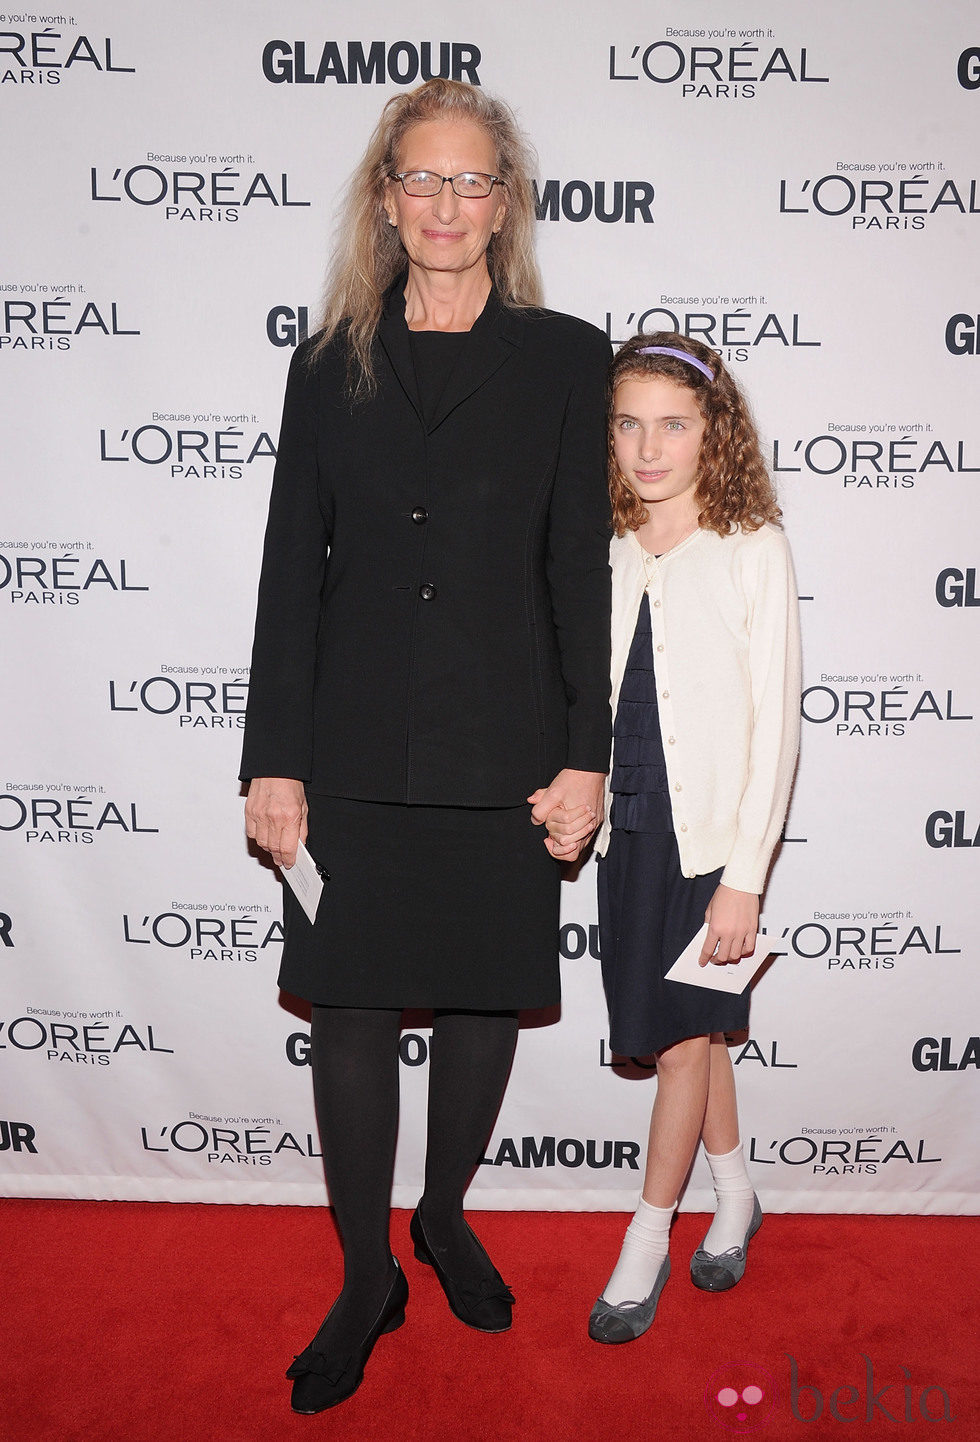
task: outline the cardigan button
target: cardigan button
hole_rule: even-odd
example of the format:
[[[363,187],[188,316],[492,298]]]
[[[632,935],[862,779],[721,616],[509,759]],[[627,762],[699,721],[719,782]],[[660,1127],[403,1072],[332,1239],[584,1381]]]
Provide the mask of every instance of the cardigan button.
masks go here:
[[[672,745],[675,744],[675,736],[668,736],[668,744]]]
[[[654,608],[661,608],[661,603],[659,599],[654,600],[652,604]]]
[[[656,649],[658,653],[663,653],[664,649],[664,645],[662,643],[657,645]]]
[[[682,823],[679,828],[682,833],[687,833],[688,828],[686,823]]]
[[[681,792],[683,789],[682,784],[678,782],[674,786],[674,790],[677,792]]]
[[[437,597],[437,590],[435,586],[430,583],[424,583],[419,588],[419,597],[425,601],[429,601]]]
[[[661,693],[662,699],[669,699],[669,694],[670,696],[669,690],[665,690]]]
[[[414,523],[418,525],[422,525],[426,523],[428,518],[428,511],[423,507],[419,506],[414,508],[411,514],[411,518]]]

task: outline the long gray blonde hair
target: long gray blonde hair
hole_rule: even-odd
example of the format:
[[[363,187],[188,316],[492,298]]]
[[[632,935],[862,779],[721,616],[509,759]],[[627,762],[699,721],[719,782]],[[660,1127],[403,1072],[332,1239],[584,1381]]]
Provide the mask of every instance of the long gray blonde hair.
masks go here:
[[[497,174],[506,185],[506,213],[500,231],[492,237],[486,258],[492,280],[504,302],[517,307],[534,307],[542,304],[542,285],[534,252],[535,206],[531,177],[535,166],[534,154],[509,107],[477,87],[450,79],[433,78],[412,91],[393,96],[385,106],[366,151],[349,184],[340,232],[341,237],[328,272],[321,331],[311,356],[313,360],[341,329],[345,330],[348,353],[348,383],[353,396],[364,398],[376,389],[372,349],[387,289],[406,265],[406,257],[397,230],[389,224],[383,206],[386,179],[396,170],[400,148],[407,130],[420,123],[446,117],[473,120],[485,130],[495,146]]]

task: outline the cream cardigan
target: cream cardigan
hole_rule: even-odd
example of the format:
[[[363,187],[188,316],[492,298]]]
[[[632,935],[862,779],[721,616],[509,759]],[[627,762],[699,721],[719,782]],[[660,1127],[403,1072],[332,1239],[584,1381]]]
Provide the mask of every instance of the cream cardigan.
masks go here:
[[[640,600],[647,589],[651,615],[659,710],[675,834],[684,876],[693,877],[724,867],[723,883],[736,889],[761,894],[771,858],[784,822],[799,744],[801,671],[797,588],[788,544],[780,530],[767,525],[754,532],[736,531],[725,537],[701,528],[658,560],[646,563],[635,533],[612,539],[610,554],[613,582],[612,627],[612,707],[615,714]],[[606,816],[595,846],[601,855],[608,848],[610,799],[606,782]]]

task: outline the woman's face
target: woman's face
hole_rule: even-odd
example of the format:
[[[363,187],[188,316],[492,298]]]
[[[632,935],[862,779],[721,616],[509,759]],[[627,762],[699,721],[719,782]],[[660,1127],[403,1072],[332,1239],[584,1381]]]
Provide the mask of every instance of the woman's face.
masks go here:
[[[494,186],[488,196],[476,199],[459,197],[447,182],[436,196],[414,197],[406,194],[399,180],[387,180],[383,203],[389,222],[396,226],[411,263],[425,271],[461,274],[485,264],[485,255],[491,236],[501,228],[506,212],[503,187]],[[492,139],[478,123],[469,119],[447,118],[418,123],[406,132],[397,160],[397,171],[427,170],[441,176],[454,176],[466,171],[496,175],[497,160]]]

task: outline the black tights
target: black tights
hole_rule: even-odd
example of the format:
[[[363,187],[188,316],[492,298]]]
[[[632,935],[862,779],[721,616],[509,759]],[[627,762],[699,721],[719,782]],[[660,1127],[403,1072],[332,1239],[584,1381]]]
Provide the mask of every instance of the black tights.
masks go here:
[[[398,1046],[401,1010],[313,1006],[311,1038],[314,1096],[328,1188],[344,1247],[344,1288],[320,1335],[322,1343],[339,1342],[341,1333],[366,1331],[393,1277],[389,1238],[390,1203],[399,1110]],[[492,1129],[511,1068],[518,1032],[517,1012],[436,1011],[434,1015],[429,1064],[428,1127],[424,1190],[421,1208],[427,1238],[443,1263],[459,1273],[481,1264],[463,1217],[463,1196]]]

